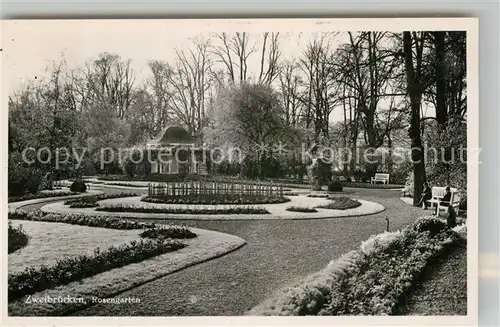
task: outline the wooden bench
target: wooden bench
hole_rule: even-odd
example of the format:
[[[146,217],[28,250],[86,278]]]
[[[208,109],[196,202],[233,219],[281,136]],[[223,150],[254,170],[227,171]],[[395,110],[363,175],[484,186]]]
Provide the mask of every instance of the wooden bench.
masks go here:
[[[378,182],[383,182],[384,184],[388,184],[389,182],[389,174],[387,173],[376,173],[374,177],[371,178],[371,184],[374,184]]]
[[[457,188],[450,188],[451,195],[449,204],[445,205],[440,203],[443,201],[441,200],[444,196],[446,192],[446,187],[432,187],[432,198],[428,202],[430,203],[431,209],[437,208],[436,212],[438,217],[441,210],[442,211],[447,211],[449,205],[451,205],[453,209],[455,209],[458,215],[459,206],[460,202],[460,196]]]

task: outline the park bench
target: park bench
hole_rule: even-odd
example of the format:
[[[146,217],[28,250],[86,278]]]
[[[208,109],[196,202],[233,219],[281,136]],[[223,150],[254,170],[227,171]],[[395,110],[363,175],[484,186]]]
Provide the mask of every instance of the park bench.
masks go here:
[[[447,211],[448,207],[451,205],[453,209],[455,209],[457,213],[459,208],[460,202],[460,196],[457,188],[450,188],[451,197],[450,198],[450,202],[446,204],[442,204],[442,199],[446,192],[446,187],[432,187],[432,198],[428,202],[430,203],[431,209],[437,208],[436,212],[438,217],[441,210],[442,211]]]
[[[383,182],[384,184],[388,184],[389,182],[389,174],[387,173],[376,173],[374,177],[371,178],[371,184],[375,184],[378,182]]]

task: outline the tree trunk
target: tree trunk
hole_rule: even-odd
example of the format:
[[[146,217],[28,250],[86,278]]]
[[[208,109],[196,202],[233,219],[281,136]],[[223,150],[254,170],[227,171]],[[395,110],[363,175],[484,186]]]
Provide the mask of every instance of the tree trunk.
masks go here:
[[[412,35],[408,32],[403,32],[403,47],[405,63],[405,68],[407,80],[407,91],[411,104],[411,112],[409,133],[411,140],[411,155],[414,173],[414,190],[413,205],[417,205],[420,199],[425,178],[425,167],[420,128],[420,113],[421,101],[423,90],[421,78],[422,75],[420,70],[422,57],[423,45],[423,40],[418,41],[418,37],[414,40],[416,44],[416,53],[417,69],[414,68],[413,61]]]
[[[436,55],[436,119],[441,129],[443,129],[446,123],[448,114],[447,109],[446,101],[447,83],[447,73],[445,55],[445,31],[439,32],[433,32]]]

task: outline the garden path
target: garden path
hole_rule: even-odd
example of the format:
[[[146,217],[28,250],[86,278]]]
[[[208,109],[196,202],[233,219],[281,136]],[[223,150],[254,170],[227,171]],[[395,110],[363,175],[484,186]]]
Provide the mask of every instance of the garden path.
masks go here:
[[[386,216],[390,222],[390,230],[401,229],[425,213],[423,210],[407,205],[399,199],[400,192],[392,190],[366,189],[347,189],[356,197],[382,204],[387,210],[377,214],[359,217],[313,220],[283,220],[251,221],[247,220],[227,221],[209,221],[169,220],[169,223],[180,223],[185,225],[227,233],[238,236],[246,240],[247,244],[238,250],[222,257],[176,272],[123,293],[118,297],[137,297],[141,300],[140,304],[99,304],[75,313],[82,316],[158,316],[192,315],[201,316],[224,315],[241,315],[266,298],[272,295],[274,291],[323,268],[332,260],[353,249],[362,241],[386,229]],[[104,192],[123,192],[123,189],[110,190],[106,187]],[[42,205],[34,205],[31,209]]]

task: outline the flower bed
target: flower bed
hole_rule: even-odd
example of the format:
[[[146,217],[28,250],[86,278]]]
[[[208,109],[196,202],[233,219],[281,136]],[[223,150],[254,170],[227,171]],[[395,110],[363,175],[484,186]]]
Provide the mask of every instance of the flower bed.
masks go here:
[[[171,240],[165,241],[141,240],[140,242],[134,241],[118,247],[111,247],[102,252],[97,248],[93,255],[82,255],[75,257],[62,259],[52,266],[42,266],[37,269],[28,267],[25,271],[13,274],[9,274],[8,281],[8,300],[12,301],[34,293],[60,285],[64,285],[74,281],[78,281],[112,269],[122,267],[129,264],[139,262],[158,255],[174,251],[185,247],[185,245],[176,241]]]
[[[190,239],[196,237],[197,235],[186,228],[182,227],[174,227],[164,228],[158,227],[160,228],[152,228],[144,230],[139,236],[143,238],[158,239],[166,239],[170,238],[177,239]]]
[[[126,212],[149,213],[178,214],[199,214],[197,215],[206,214],[216,215],[225,214],[270,214],[267,209],[259,207],[250,207],[252,206],[245,207],[237,206],[226,208],[193,208],[185,207],[187,208],[171,207],[162,208],[154,207],[147,207],[130,205],[117,204],[97,207],[95,211],[118,212]]]
[[[64,191],[56,190],[58,191],[50,192],[40,192],[33,194],[29,194],[21,196],[13,197],[9,197],[8,200],[9,203],[29,200],[43,198],[59,197],[64,196],[68,196],[80,194],[82,193],[68,191]]]
[[[8,253],[11,253],[22,248],[23,247],[27,245],[28,241],[28,237],[21,226],[16,227],[15,229],[12,225],[10,221],[8,224]]]
[[[26,220],[35,221],[62,223],[85,226],[115,229],[139,229],[154,228],[157,226],[153,223],[146,223],[104,216],[95,216],[72,214],[66,214],[46,213],[39,210],[28,212],[20,209],[9,211],[8,219]]]
[[[298,212],[313,213],[318,211],[314,208],[307,207],[295,206],[291,206],[285,209],[288,211],[294,212]]]
[[[153,203],[176,204],[203,204],[207,205],[242,204],[272,204],[285,203],[291,200],[287,198],[278,196],[243,195],[233,194],[225,194],[221,195],[193,195],[171,196],[162,196],[158,195],[150,196],[145,196],[141,201]]]
[[[103,194],[95,195],[87,197],[75,199],[71,199],[64,202],[65,205],[69,205],[71,209],[72,208],[82,208],[97,207],[98,203],[97,202],[102,200],[109,199],[129,197],[134,197],[139,195],[135,193],[120,193],[118,194]]]
[[[304,281],[279,292],[276,296],[265,301],[250,311],[250,315],[388,315],[394,313],[399,303],[412,289],[418,282],[425,267],[433,264],[434,260],[445,254],[454,245],[464,240],[456,232],[448,228],[443,221],[433,218],[422,218],[402,231],[379,234],[362,243],[359,248],[330,263],[327,267],[318,273],[310,276]]]
[[[343,210],[355,208],[361,206],[361,204],[359,201],[351,199],[352,198],[342,197],[338,197],[336,198],[330,198],[330,199],[334,200],[325,205],[319,206],[316,207],[319,208],[326,209]]]

